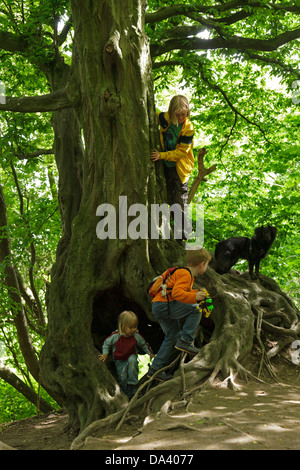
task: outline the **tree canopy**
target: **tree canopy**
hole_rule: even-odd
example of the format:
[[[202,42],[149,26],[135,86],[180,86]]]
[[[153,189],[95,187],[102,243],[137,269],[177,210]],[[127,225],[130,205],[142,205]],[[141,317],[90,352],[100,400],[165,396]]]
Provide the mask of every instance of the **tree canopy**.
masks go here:
[[[217,241],[235,235],[252,236],[255,227],[268,223],[277,227],[278,233],[271,255],[263,262],[262,271],[277,281],[285,292],[298,302],[300,273],[299,256],[299,213],[300,209],[299,130],[299,83],[300,1],[227,1],[207,0],[202,2],[149,0],[140,16],[150,43],[156,109],[165,110],[172,95],[179,93],[188,96],[192,109],[192,120],[195,125],[195,156],[198,147],[206,147],[205,166],[217,164],[217,170],[201,183],[192,204],[202,203],[205,216],[205,247],[213,251]],[[85,97],[74,68],[78,61],[78,44],[74,43],[74,17],[79,11],[78,2],[62,0],[28,1],[4,0],[0,8],[0,49],[1,63],[0,80],[4,93],[0,102],[0,231],[0,304],[1,308],[0,341],[5,345],[6,365],[17,371],[27,385],[34,388],[32,377],[39,382],[38,356],[47,332],[47,296],[58,243],[62,235],[71,233],[71,226],[81,200],[81,179],[80,156],[85,150],[86,142],[80,124],[72,137],[72,157],[66,157],[71,145],[62,143],[66,132],[64,126],[70,118],[56,113],[79,108]],[[89,2],[84,9],[88,19],[97,14],[95,2]],[[143,63],[143,53],[132,43],[133,60]],[[65,187],[65,175],[72,171],[76,176],[69,188]],[[105,18],[94,18],[104,30]],[[3,369],[0,378],[7,380],[7,372]],[[197,176],[197,164],[190,180]],[[67,199],[68,194],[72,194],[72,205]]]

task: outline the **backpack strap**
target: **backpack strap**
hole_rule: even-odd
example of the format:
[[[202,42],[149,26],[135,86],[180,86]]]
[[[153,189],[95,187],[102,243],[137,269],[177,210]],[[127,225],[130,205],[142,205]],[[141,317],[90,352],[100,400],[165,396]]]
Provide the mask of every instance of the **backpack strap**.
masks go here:
[[[170,274],[172,275],[179,269],[184,269],[188,271],[190,274],[192,279],[192,274],[189,268],[187,267],[176,267],[172,273]],[[174,288],[167,288],[167,290],[171,290]]]
[[[168,291],[172,291],[173,287],[171,288],[166,287],[168,288],[165,290],[167,290],[166,295],[168,306],[168,312],[170,315],[170,304]],[[192,278],[192,274],[189,268],[185,267],[176,267],[172,273],[170,274],[172,275],[179,269],[184,269],[188,270],[189,274],[190,272],[190,274]]]
[[[163,112],[159,113],[159,123],[163,129],[168,129],[166,128],[170,125],[169,124],[166,118],[165,119],[165,114],[166,113]]]

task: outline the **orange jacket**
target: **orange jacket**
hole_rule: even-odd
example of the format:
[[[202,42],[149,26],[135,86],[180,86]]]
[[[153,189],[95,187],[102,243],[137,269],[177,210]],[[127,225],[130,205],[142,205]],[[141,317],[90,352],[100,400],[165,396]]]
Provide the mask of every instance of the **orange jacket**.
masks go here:
[[[189,118],[186,118],[184,122],[177,142],[176,149],[172,151],[161,152],[161,158],[170,161],[176,162],[176,170],[183,184],[186,182],[194,166],[193,145],[194,127]],[[160,140],[163,151],[164,149],[163,133],[167,131],[171,123],[168,112],[157,113],[158,122],[160,126]]]
[[[196,296],[197,290],[192,289],[194,278],[190,272],[186,269],[177,269],[170,277],[169,281],[167,285],[168,297],[162,296],[160,291],[153,299],[153,302],[160,301],[164,302],[176,300],[176,301],[190,304],[197,303]],[[160,282],[159,278],[156,282]]]

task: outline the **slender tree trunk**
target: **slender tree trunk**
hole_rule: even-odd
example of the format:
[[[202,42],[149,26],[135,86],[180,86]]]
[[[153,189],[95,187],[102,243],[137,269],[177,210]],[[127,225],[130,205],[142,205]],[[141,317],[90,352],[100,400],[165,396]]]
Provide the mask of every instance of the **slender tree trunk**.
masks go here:
[[[20,283],[20,276],[13,262],[13,254],[11,253],[10,246],[6,206],[1,183],[0,184],[0,228],[1,232],[0,245],[0,261],[5,273],[5,283],[11,304],[11,311],[13,315],[13,322],[16,328],[18,340],[23,357],[28,370],[35,380],[39,383],[41,382],[39,360],[32,342],[28,327],[27,320],[23,304],[22,293],[23,286]],[[62,403],[59,395],[48,389],[46,384],[42,384],[47,392],[60,404]]]
[[[23,306],[17,274],[13,263],[13,259],[9,244],[9,240],[7,216],[6,206],[1,183],[0,184],[0,227],[1,231],[0,246],[0,262],[4,268],[5,276],[5,283],[11,303],[11,310],[14,316],[13,320],[17,331],[18,339],[25,362],[28,369],[37,382],[39,380],[39,365],[37,356],[32,343],[28,329],[27,321]]]

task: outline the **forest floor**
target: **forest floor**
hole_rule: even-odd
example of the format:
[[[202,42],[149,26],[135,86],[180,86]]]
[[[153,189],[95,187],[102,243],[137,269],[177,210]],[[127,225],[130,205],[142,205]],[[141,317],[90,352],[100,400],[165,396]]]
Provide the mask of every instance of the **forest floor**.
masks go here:
[[[100,436],[87,438],[81,450],[102,450],[106,451],[141,450],[149,451],[172,450],[300,450],[300,367],[281,364],[275,370],[281,383],[261,383],[254,381],[242,383],[236,391],[221,387],[221,384],[198,391],[189,397],[189,403],[166,414],[148,418],[146,424],[137,416],[130,416],[117,432],[113,430]],[[69,450],[73,439],[67,431],[68,417],[66,413],[60,412],[8,423],[0,424],[0,441],[6,446],[10,446],[17,450]]]

